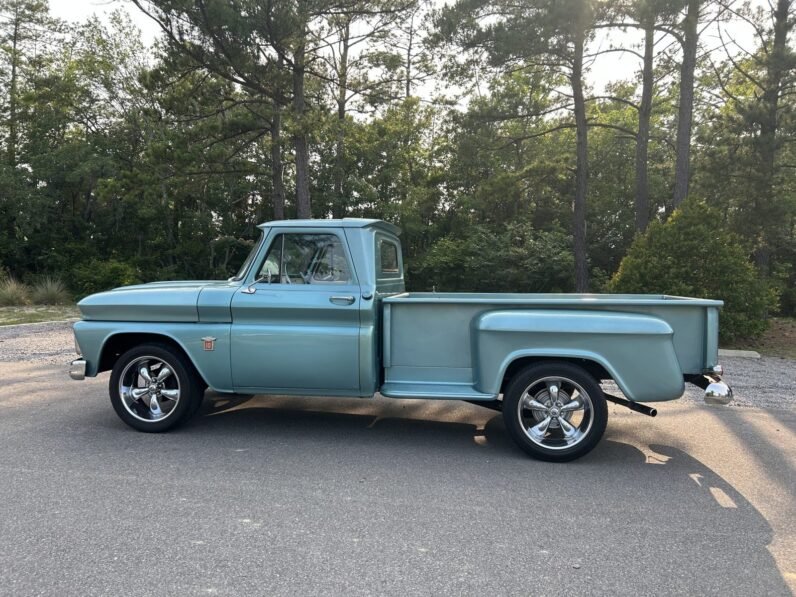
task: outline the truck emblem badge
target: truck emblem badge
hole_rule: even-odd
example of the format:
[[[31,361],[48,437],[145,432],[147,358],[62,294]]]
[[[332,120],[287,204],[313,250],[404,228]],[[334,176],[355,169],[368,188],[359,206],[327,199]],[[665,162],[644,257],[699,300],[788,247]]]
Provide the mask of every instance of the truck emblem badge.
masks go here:
[[[206,351],[212,351],[214,350],[216,338],[214,337],[206,337],[202,338],[202,339],[205,352]]]

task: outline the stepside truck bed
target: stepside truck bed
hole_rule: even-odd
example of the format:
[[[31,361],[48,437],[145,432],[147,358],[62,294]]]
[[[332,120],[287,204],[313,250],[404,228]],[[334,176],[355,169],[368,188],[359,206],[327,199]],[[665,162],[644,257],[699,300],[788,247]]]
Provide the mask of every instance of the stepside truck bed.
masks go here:
[[[597,363],[613,377],[630,400],[651,401],[675,399],[682,394],[682,378],[687,375],[700,375],[717,364],[719,301],[659,295],[432,293],[403,293],[383,299],[383,335],[382,358],[384,369],[383,394],[395,397],[421,396],[471,400],[493,400],[499,395],[504,372],[515,360],[539,354],[547,358],[578,359]]]

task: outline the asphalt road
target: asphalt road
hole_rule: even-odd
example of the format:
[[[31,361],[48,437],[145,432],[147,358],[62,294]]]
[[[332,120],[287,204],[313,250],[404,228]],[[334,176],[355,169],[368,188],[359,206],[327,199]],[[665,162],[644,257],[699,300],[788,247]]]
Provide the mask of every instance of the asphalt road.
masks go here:
[[[548,464],[529,459],[508,440],[499,414],[469,404],[422,401],[207,397],[200,415],[180,430],[162,435],[139,434],[119,422],[107,399],[107,373],[94,380],[71,382],[52,354],[46,359],[0,360],[0,595],[434,595],[443,594],[540,595],[790,595],[796,584],[796,410],[704,406],[688,400],[662,405],[655,420],[611,405],[606,438],[589,456],[570,464]]]

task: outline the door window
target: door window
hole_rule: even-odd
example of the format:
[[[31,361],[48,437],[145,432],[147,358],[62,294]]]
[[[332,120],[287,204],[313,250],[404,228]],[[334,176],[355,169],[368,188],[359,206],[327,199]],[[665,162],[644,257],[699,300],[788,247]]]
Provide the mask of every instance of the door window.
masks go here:
[[[342,243],[335,234],[289,234],[277,235],[270,247],[258,276],[259,279],[282,284],[345,284],[351,282],[351,270]]]

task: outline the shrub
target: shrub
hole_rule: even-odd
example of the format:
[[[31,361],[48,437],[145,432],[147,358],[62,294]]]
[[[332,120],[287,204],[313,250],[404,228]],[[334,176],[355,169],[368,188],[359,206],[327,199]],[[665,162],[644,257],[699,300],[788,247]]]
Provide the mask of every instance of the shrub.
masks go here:
[[[60,279],[48,276],[42,279],[33,285],[31,296],[33,303],[44,305],[62,305],[72,302],[72,298],[66,287]]]
[[[126,285],[134,284],[140,282],[137,270],[129,264],[112,259],[105,261],[95,260],[76,266],[72,272],[72,287],[82,295],[86,295]]]
[[[767,313],[776,307],[776,295],[770,286],[759,278],[739,237],[731,233],[720,225],[720,215],[700,201],[688,200],[664,223],[654,222],[645,234],[635,240],[611,282],[611,290],[615,292],[642,293],[654,293],[720,299],[726,303],[721,313],[720,335],[723,342],[759,336],[767,327]]]
[[[12,277],[9,277],[0,282],[0,306],[15,306],[24,305],[29,302],[30,294],[30,290],[28,286],[18,281]]]

